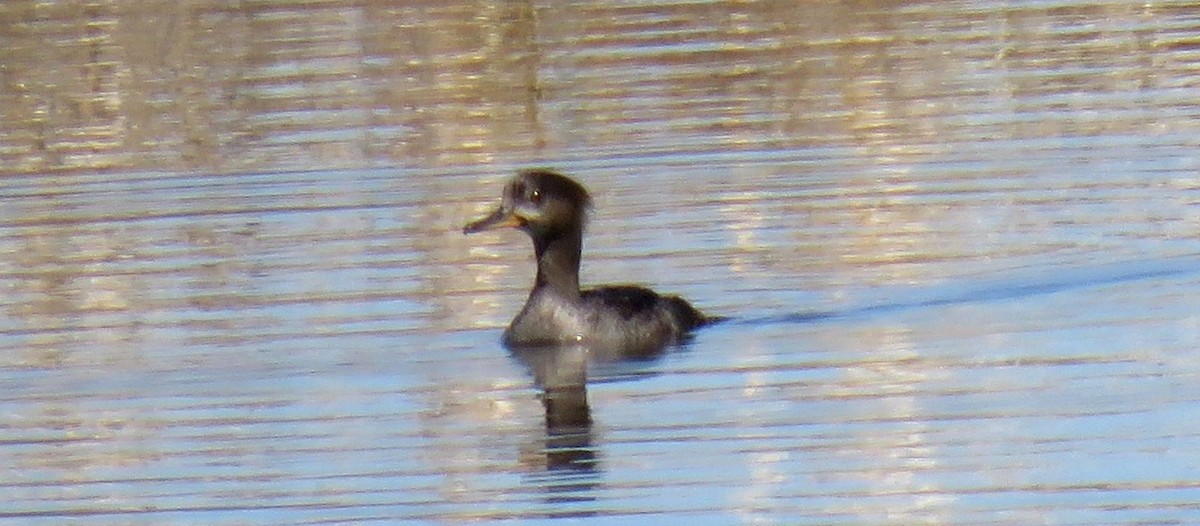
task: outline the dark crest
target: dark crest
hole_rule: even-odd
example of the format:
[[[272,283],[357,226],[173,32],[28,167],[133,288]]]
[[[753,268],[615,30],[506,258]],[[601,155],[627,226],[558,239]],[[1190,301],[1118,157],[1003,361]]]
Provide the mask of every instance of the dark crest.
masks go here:
[[[570,178],[548,169],[539,168],[519,171],[519,176],[526,181],[546,194],[555,196],[569,201],[579,206],[581,210],[590,208],[592,201],[590,195],[584,187]]]

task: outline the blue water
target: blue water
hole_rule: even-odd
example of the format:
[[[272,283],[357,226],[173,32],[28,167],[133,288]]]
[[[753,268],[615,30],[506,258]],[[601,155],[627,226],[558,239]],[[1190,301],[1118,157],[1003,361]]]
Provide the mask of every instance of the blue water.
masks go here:
[[[1200,246],[1192,36],[1200,26],[1188,8],[1111,2],[1012,5],[980,2],[860,6],[684,2],[569,3],[548,8],[454,2],[436,8],[329,3],[149,12],[0,9],[14,23],[0,103],[11,114],[0,131],[0,486],[3,522],[138,524],[514,523],[889,524],[1190,524],[1200,522]],[[731,318],[662,353],[622,359],[590,348],[512,354],[498,343],[533,279],[529,241],[515,230],[463,237],[462,224],[494,205],[509,174],[527,166],[554,166],[587,184],[596,198],[582,265],[584,284],[635,282],[685,297],[706,312]],[[173,28],[170,40],[142,25],[146,19]]]

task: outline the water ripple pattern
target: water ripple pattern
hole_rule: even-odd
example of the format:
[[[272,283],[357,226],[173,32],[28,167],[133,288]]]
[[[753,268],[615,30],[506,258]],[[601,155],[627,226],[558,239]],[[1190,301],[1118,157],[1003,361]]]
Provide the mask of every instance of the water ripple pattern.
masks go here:
[[[0,8],[0,435],[0,521],[27,524],[240,524],[555,523],[574,519],[605,524],[1200,524],[1200,96],[1200,20],[1193,5],[1169,2],[747,2],[630,0],[615,2],[212,2],[4,2]],[[534,273],[528,239],[510,230],[463,237],[461,226],[490,208],[513,169],[552,166],[581,180],[595,194],[582,271],[585,284],[635,282],[685,297],[706,311],[731,318],[662,353],[620,358],[583,348],[513,354],[500,346],[500,334],[524,301]]]

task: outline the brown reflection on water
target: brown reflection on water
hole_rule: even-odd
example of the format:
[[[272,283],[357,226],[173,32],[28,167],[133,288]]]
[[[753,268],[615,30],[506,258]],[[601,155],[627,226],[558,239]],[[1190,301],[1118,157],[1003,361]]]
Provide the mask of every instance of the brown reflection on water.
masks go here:
[[[17,323],[9,328],[25,341],[17,354],[7,356],[4,362],[31,367],[58,367],[70,356],[66,348],[85,342],[96,344],[97,352],[110,351],[105,357],[94,355],[90,358],[106,362],[136,362],[137,354],[127,354],[128,348],[125,343],[135,338],[139,331],[136,316],[130,314],[141,298],[136,276],[105,272],[97,269],[128,256],[127,235],[113,230],[80,232],[70,225],[53,225],[33,228],[20,237],[19,249],[12,254],[11,264],[17,272],[9,274],[10,297],[21,298],[23,302],[6,304],[4,317]]]
[[[22,173],[68,170],[197,169],[220,172],[319,166],[334,167],[371,165],[375,160],[437,162],[441,151],[452,151],[458,162],[487,159],[496,146],[533,142],[536,52],[529,36],[534,18],[529,3],[460,2],[415,4],[322,2],[294,5],[248,4],[231,7],[219,4],[163,2],[100,2],[76,10],[71,3],[6,2],[0,10],[10,32],[1,56],[8,67],[0,93],[6,117],[0,144],[6,171]]]
[[[579,149],[726,150],[801,147],[832,144],[905,145],[936,152],[939,144],[998,137],[1042,137],[1167,131],[1153,113],[1110,106],[1116,101],[1084,94],[1125,93],[1129,102],[1148,90],[1177,88],[1174,73],[1187,65],[1171,52],[1184,48],[1186,27],[1165,23],[1178,9],[1120,2],[1057,7],[1011,6],[989,9],[881,2],[795,4],[768,2],[540,6],[531,2],[323,2],[295,5],[152,2],[51,3],[5,2],[0,11],[7,30],[0,101],[5,117],[0,133],[1,171],[12,173],[84,170],[194,169],[212,172],[406,164],[435,165],[550,159]],[[981,104],[994,116],[988,124],[961,118]],[[1086,118],[1033,118],[1046,112],[1095,112]]]

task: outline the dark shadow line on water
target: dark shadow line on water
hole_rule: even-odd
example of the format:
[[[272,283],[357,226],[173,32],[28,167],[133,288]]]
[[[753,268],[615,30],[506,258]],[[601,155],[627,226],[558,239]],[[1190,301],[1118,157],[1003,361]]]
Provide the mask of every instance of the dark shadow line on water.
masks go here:
[[[1089,268],[1078,268],[1061,271],[1067,275],[1043,276],[1039,279],[1015,279],[989,282],[961,290],[941,293],[927,292],[929,297],[873,304],[828,311],[812,311],[743,319],[731,319],[724,322],[739,325],[753,325],[787,323],[813,323],[831,320],[855,319],[876,315],[920,309],[994,302],[1043,296],[1073,290],[1101,287],[1143,281],[1200,274],[1200,261],[1192,256],[1153,261],[1136,261]]]

